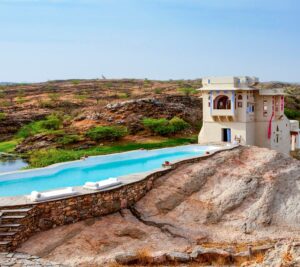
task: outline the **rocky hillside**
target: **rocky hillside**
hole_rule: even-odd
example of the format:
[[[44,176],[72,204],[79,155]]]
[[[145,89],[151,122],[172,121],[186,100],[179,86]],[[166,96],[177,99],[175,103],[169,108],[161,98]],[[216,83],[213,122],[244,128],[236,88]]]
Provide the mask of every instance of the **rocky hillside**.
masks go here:
[[[30,122],[43,119],[48,115],[53,113],[57,113],[65,117],[65,129],[79,130],[98,124],[111,124],[132,125],[140,116],[171,117],[176,115],[185,117],[188,121],[194,124],[201,119],[200,111],[202,106],[197,97],[185,97],[189,92],[181,93],[180,88],[197,88],[201,86],[201,81],[174,81],[165,82],[142,80],[74,80],[70,81],[55,81],[46,83],[4,86],[0,86],[0,140],[7,139],[17,132],[22,126]],[[188,111],[192,111],[189,115]]]
[[[72,266],[121,266],[119,264],[129,264],[138,263],[141,267],[150,262],[169,266],[176,262],[187,262],[194,266],[222,266],[227,264],[231,266],[300,266],[300,260],[300,190],[300,162],[277,152],[255,147],[241,147],[233,150],[219,153],[198,163],[184,165],[179,168],[156,180],[154,188],[143,198],[132,207],[115,214],[82,222],[37,234],[26,242],[19,250],[50,260]],[[118,264],[112,263],[115,259]]]

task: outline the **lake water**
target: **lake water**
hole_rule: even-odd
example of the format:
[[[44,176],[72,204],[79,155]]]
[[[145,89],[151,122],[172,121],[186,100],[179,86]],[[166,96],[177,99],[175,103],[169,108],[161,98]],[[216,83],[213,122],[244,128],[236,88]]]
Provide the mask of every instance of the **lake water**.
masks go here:
[[[26,162],[21,159],[14,159],[10,160],[4,160],[6,161],[0,160],[0,173],[9,172],[20,170],[28,165]]]

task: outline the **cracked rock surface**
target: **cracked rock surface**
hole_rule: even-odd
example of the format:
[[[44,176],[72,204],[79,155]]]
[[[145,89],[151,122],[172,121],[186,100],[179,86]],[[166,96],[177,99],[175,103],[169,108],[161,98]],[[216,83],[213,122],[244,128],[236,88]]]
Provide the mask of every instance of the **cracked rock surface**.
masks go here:
[[[231,253],[247,253],[247,245],[245,251],[235,251],[236,244],[266,244],[275,243],[281,240],[283,245],[279,247],[286,251],[286,247],[292,238],[295,242],[300,235],[300,162],[282,154],[267,149],[254,147],[241,147],[230,151],[224,151],[198,163],[186,164],[156,180],[153,189],[143,198],[133,206],[118,213],[85,221],[36,234],[24,244],[19,250],[49,260],[74,266],[95,266],[107,263],[122,253],[130,254],[139,251],[146,251],[150,253],[154,253],[182,256],[192,252],[195,247],[215,244],[219,250],[234,251]],[[276,250],[272,248],[266,255],[266,262],[283,257],[277,245]],[[300,250],[295,248],[291,252],[292,257],[291,262],[300,257]],[[261,263],[252,262],[253,266],[269,266]]]

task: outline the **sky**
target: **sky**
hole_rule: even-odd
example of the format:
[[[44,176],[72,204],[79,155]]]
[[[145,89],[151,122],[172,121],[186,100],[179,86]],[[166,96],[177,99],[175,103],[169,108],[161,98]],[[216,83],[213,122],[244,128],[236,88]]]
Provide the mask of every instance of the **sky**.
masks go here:
[[[295,0],[0,0],[0,82],[36,82],[59,79],[99,78],[103,75],[107,78],[142,78],[167,80],[172,79],[192,79],[207,76],[247,75],[259,77],[263,81],[275,81],[300,82],[300,0]]]

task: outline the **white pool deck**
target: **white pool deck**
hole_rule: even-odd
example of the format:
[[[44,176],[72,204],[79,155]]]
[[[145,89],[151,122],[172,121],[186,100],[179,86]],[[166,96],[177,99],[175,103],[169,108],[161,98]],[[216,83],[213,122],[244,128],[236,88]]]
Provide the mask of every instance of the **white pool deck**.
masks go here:
[[[79,193],[70,197],[74,197],[82,195],[91,194],[113,190],[122,186],[138,182],[145,179],[150,175],[154,173],[172,169],[172,165],[167,167],[162,167],[151,171],[123,176],[117,178],[123,183],[116,186],[101,190],[96,190],[86,189],[82,186],[72,187]],[[14,206],[32,204],[42,203],[43,202],[35,202],[31,201],[28,196],[20,196],[0,197],[0,208],[6,206]],[[218,149],[212,150],[209,155],[205,154],[200,156],[191,157],[179,160],[171,161],[171,165],[179,162],[183,162],[195,159],[208,158],[212,156],[216,153],[219,152],[233,149],[239,146],[239,145],[219,143],[218,144],[214,143],[206,144],[211,145],[218,146]],[[58,198],[54,200],[49,201],[56,201],[61,199],[65,199],[69,198],[68,196],[63,198]],[[204,146],[202,144],[198,146]]]

